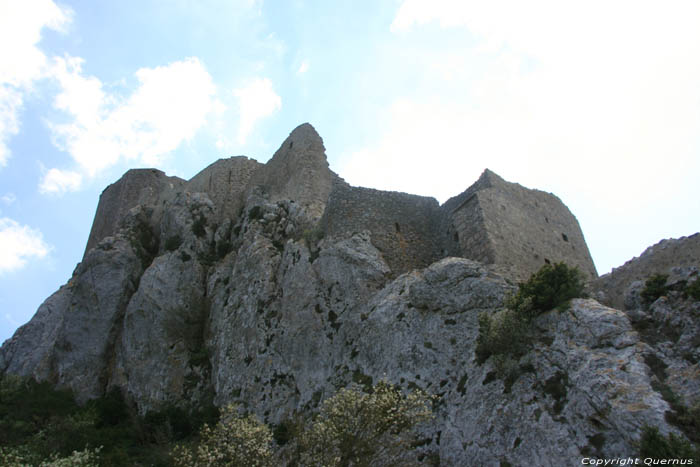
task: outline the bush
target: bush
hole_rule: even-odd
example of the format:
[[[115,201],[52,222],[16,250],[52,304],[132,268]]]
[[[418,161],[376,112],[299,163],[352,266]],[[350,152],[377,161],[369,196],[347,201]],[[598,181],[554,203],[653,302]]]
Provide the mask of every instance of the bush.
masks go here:
[[[492,354],[497,357],[495,363],[498,370],[505,370],[509,360],[517,360],[526,353],[530,338],[529,334],[530,326],[526,319],[511,309],[505,309],[493,314],[483,313],[479,314],[479,334],[477,338],[475,353],[479,364],[484,363]]]
[[[237,412],[237,406],[229,405],[222,412],[220,421],[212,428],[205,424],[200,432],[201,441],[196,448],[189,448],[182,445],[176,446],[172,453],[173,462],[175,466],[199,467],[208,466],[246,466],[257,467],[274,465],[272,447],[273,441],[272,434],[269,428],[252,415],[241,417]]]
[[[553,265],[546,264],[536,273],[531,276],[528,281],[519,285],[518,292],[507,301],[506,306],[520,315],[529,319],[550,310],[567,304],[569,300],[584,296],[584,284],[582,275],[578,267],[570,267],[561,262]]]
[[[309,248],[318,243],[324,236],[324,232],[322,228],[318,225],[310,228],[304,229],[302,233],[302,237]]]
[[[644,426],[642,434],[639,442],[640,450],[640,457],[644,458],[665,459],[692,459],[698,463],[698,451],[686,440],[672,433],[665,437],[661,435],[656,427]]]
[[[381,380],[372,389],[371,393],[364,393],[357,387],[342,389],[332,397],[323,402],[318,416],[309,428],[301,435],[302,465],[345,466],[410,465],[416,462],[416,434],[415,429],[419,424],[433,418],[429,403],[432,398],[419,391],[403,395],[399,389]]]
[[[203,237],[206,233],[205,228],[207,224],[206,218],[202,214],[198,214],[200,215],[193,221],[192,228],[192,232],[198,237]]]
[[[164,246],[166,251],[173,251],[178,249],[182,243],[182,238],[178,235],[174,235],[169,237],[166,241]]]
[[[668,288],[666,284],[669,275],[661,274],[654,274],[645,281],[645,286],[641,293],[641,297],[643,298],[644,302],[648,304],[652,303],[668,292]]]
[[[74,451],[69,455],[65,457],[60,457],[54,453],[49,459],[38,463],[31,454],[25,453],[20,450],[14,449],[7,449],[0,447],[0,465],[7,467],[23,467],[33,464],[42,467],[98,467],[100,458],[99,453],[102,448],[91,449],[87,448],[80,451]]]
[[[697,301],[700,301],[700,277],[694,281],[690,283],[686,286],[685,291],[686,295]]]

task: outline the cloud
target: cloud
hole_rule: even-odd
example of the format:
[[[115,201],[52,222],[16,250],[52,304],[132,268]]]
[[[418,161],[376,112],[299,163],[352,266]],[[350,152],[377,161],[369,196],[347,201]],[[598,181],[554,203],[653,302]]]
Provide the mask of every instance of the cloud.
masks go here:
[[[51,248],[43,241],[43,237],[40,231],[18,223],[10,218],[5,217],[0,219],[0,244],[3,246],[0,250],[0,273],[10,272],[23,267],[29,259],[35,258],[38,259],[45,257]]]
[[[474,34],[481,61],[479,73],[470,68],[460,83],[465,89],[444,86],[446,93],[436,99],[420,96],[408,98],[421,111],[398,117],[389,133],[436,140],[451,139],[470,157],[459,164],[474,163],[476,158],[548,177],[555,173],[568,173],[575,166],[574,184],[582,190],[591,178],[619,187],[619,175],[624,173],[632,183],[627,183],[628,196],[650,197],[649,183],[663,173],[682,168],[696,167],[700,154],[697,131],[700,125],[700,29],[695,24],[700,14],[700,3],[693,1],[673,1],[661,9],[651,2],[622,1],[618,2],[595,1],[579,3],[540,0],[531,2],[503,1],[488,2],[439,0],[435,1],[405,0],[400,7],[390,28],[397,33],[407,34],[432,21],[444,28],[462,27]],[[406,133],[396,125],[411,128],[422,115],[452,120],[432,123],[434,133]],[[461,129],[459,139],[450,132]]]
[[[55,98],[54,105],[72,118],[68,123],[50,123],[56,145],[70,154],[80,171],[91,177],[122,160],[136,161],[148,165],[157,165],[164,156],[195,135],[197,130],[205,124],[207,115],[217,107],[216,88],[209,73],[197,58],[190,58],[163,66],[139,69],[135,74],[139,84],[136,90],[127,98],[106,92],[100,80],[93,76],[85,76],[82,71],[82,59],[74,57],[54,58],[53,75],[61,85],[61,92]],[[74,174],[70,178],[62,177],[63,184],[49,184],[44,187],[75,189],[80,185]],[[51,172],[47,175],[55,174],[54,180],[58,180],[58,172]]]
[[[13,193],[7,193],[0,198],[0,199],[4,204],[8,205],[12,205],[16,200],[17,199],[15,194]]]
[[[377,115],[375,138],[343,155],[340,171],[350,183],[437,196],[441,201],[464,190],[486,166],[510,180],[558,193],[590,230],[591,250],[611,242],[611,226],[619,226],[626,245],[617,245],[616,258],[603,260],[598,266],[602,272],[642,251],[645,246],[669,234],[686,235],[698,229],[697,221],[681,213],[694,207],[678,202],[700,197],[696,182],[700,172],[700,30],[695,23],[700,14],[700,3],[693,1],[672,1],[660,8],[652,2],[573,2],[542,1],[524,2],[430,1],[406,0],[400,5],[391,27],[399,43],[413,44],[412,39],[438,44],[438,53],[414,56],[416,70],[432,70],[430,86],[416,87],[416,92],[393,97],[388,108]],[[670,219],[643,227],[630,219]],[[634,246],[632,238],[641,237],[640,228],[647,237]],[[401,69],[405,75],[418,74],[411,69]],[[441,36],[439,29],[451,30]]]
[[[73,171],[68,171],[52,168],[45,173],[39,186],[39,191],[43,194],[62,194],[69,191],[75,191],[80,188],[82,181],[82,176],[80,173]]]
[[[307,60],[304,60],[301,64],[297,72],[297,74],[303,74],[307,72],[309,68],[309,64]]]
[[[45,71],[46,57],[36,45],[40,42],[42,29],[47,28],[61,31],[70,21],[71,14],[69,10],[58,6],[50,0],[24,0],[20,2],[0,2],[0,9],[0,80],[0,167],[5,166],[10,156],[10,151],[7,145],[10,138],[19,132],[18,114],[22,107],[24,94],[30,89],[34,81],[42,77]]]
[[[239,103],[240,117],[238,136],[238,143],[245,144],[247,138],[255,126],[260,120],[273,114],[277,111],[281,109],[281,98],[276,93],[273,88],[272,83],[269,78],[256,78],[251,83],[244,87],[235,89],[233,92],[234,96],[238,98]]]

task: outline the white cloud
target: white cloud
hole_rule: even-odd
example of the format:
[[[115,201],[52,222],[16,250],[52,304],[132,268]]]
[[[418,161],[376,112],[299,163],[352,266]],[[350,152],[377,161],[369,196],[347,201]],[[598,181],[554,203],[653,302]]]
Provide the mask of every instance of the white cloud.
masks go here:
[[[309,62],[306,60],[304,60],[301,64],[297,72],[297,74],[303,74],[307,72],[309,68]]]
[[[82,74],[82,59],[71,57],[55,59],[53,74],[61,86],[61,92],[55,99],[54,106],[72,116],[72,122],[60,124],[50,124],[56,144],[70,154],[80,170],[89,176],[93,176],[123,159],[134,160],[147,165],[157,165],[165,155],[174,150],[182,143],[192,138],[198,129],[204,125],[207,115],[221,105],[215,98],[216,88],[208,72],[197,58],[190,58],[161,67],[140,69],[135,73],[140,86],[126,99],[105,92],[99,78]],[[75,189],[79,184],[73,175],[69,184],[49,186],[62,186],[68,189]]]
[[[13,193],[7,193],[0,198],[0,199],[4,204],[9,205],[13,204],[16,200],[17,199],[15,194]]]
[[[269,78],[257,78],[245,87],[234,89],[233,94],[239,99],[240,118],[238,136],[238,143],[245,144],[247,138],[259,120],[272,115],[277,111],[281,109],[281,98],[276,93],[273,88],[272,83]]]
[[[0,250],[0,273],[9,272],[23,267],[29,259],[34,258],[39,259],[45,257],[51,248],[43,241],[43,237],[40,231],[18,223],[10,218],[5,217],[0,219],[0,244],[2,247]]]
[[[52,168],[45,173],[39,186],[39,191],[44,194],[62,194],[69,191],[75,191],[80,188],[82,181],[82,176],[80,173],[73,171],[69,171]]]
[[[346,155],[339,171],[351,183],[432,195],[443,200],[464,190],[486,166],[510,180],[557,193],[570,206],[601,245],[610,238],[610,225],[620,225],[623,214],[626,219],[668,218],[664,213],[681,200],[698,199],[697,179],[700,175],[700,42],[700,2],[670,1],[661,8],[652,2],[480,1],[403,1],[390,28],[399,38],[414,34],[426,41],[441,37],[421,25],[464,29],[451,31],[449,43],[440,43],[438,55],[421,57],[420,70],[434,70],[430,91],[395,97],[389,109],[378,116],[376,140]],[[644,249],[641,243],[617,257],[598,264],[603,272]],[[675,215],[676,236],[692,233],[688,216]],[[640,226],[639,222],[622,234],[629,245]]]
[[[69,23],[71,14],[69,10],[59,7],[52,0],[24,0],[19,2],[7,1],[0,2],[0,75],[0,168],[6,164],[11,152],[7,146],[9,139],[19,131],[18,113],[22,107],[23,97],[34,81],[42,77],[45,71],[46,57],[37,47],[41,37],[41,32],[44,27],[60,31]]]
[[[446,93],[436,99],[419,96],[410,100],[417,111],[396,116],[387,135],[409,135],[434,141],[450,140],[470,158],[463,163],[472,164],[478,159],[524,172],[539,173],[541,179],[568,172],[576,165],[574,181],[583,190],[591,178],[619,187],[619,175],[625,173],[631,182],[625,189],[628,196],[652,197],[647,184],[665,172],[682,167],[697,167],[700,151],[696,132],[700,125],[700,32],[695,23],[700,16],[700,3],[693,1],[673,1],[660,8],[653,2],[621,1],[617,2],[597,1],[578,3],[542,0],[533,2],[501,1],[486,2],[438,0],[434,1],[406,0],[400,7],[390,29],[405,34],[431,21],[443,27],[465,27],[478,38],[484,64],[481,74],[463,81],[466,91],[445,86]],[[421,117],[429,115],[434,132],[408,133]]]

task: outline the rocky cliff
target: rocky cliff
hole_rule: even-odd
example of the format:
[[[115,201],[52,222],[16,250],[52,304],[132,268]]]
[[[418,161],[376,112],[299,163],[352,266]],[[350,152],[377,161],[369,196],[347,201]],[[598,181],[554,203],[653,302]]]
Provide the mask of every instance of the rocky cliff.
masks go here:
[[[307,123],[294,130],[265,166],[246,158],[221,159],[187,182],[153,171],[130,171],[103,192],[85,256],[68,282],[44,302],[31,320],[0,348],[0,372],[23,375],[70,388],[84,401],[117,386],[141,413],[172,403],[188,408],[212,399],[218,405],[238,401],[269,423],[278,423],[318,406],[319,402],[352,382],[366,386],[383,378],[408,390],[416,387],[440,396],[434,421],[423,428],[426,441],[421,448],[439,454],[441,465],[574,465],[584,456],[626,457],[637,453],[636,442],[644,425],[658,426],[663,433],[681,431],[668,421],[670,388],[690,407],[700,396],[698,304],[680,292],[663,296],[649,306],[634,301],[629,310],[611,308],[591,299],[575,299],[566,312],[548,311],[536,319],[537,338],[520,362],[521,376],[507,383],[495,376],[493,360],[479,364],[474,353],[479,329],[478,314],[498,312],[517,281],[547,262],[565,261],[579,266],[590,279],[597,275],[576,219],[557,197],[507,182],[489,171],[461,195],[440,206],[434,199],[349,186],[328,168],[322,140]],[[606,285],[618,279],[594,281],[594,297],[613,296]],[[683,256],[681,250],[668,258],[668,266]],[[690,268],[685,280],[696,280]]]

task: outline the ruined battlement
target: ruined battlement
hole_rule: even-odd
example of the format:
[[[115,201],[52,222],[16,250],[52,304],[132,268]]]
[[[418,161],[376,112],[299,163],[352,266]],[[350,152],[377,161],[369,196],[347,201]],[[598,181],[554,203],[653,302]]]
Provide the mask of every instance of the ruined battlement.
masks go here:
[[[142,203],[153,208],[156,215],[178,191],[206,193],[215,205],[218,223],[228,219],[235,224],[251,193],[261,195],[271,202],[290,200],[300,207],[304,224],[317,223],[326,236],[342,237],[369,230],[372,243],[381,253],[395,275],[426,266],[444,257],[458,256],[501,267],[514,279],[523,280],[547,263],[563,262],[579,267],[590,280],[598,276],[577,220],[565,205],[555,195],[508,182],[487,168],[473,185],[441,206],[434,198],[351,186],[330,170],[322,139],[311,125],[307,123],[295,128],[266,165],[242,156],[217,161],[186,182],[176,177],[169,177],[155,169],[130,170],[117,182],[109,186],[102,194],[86,251],[90,249],[106,236],[114,233],[119,222],[132,207]]]

